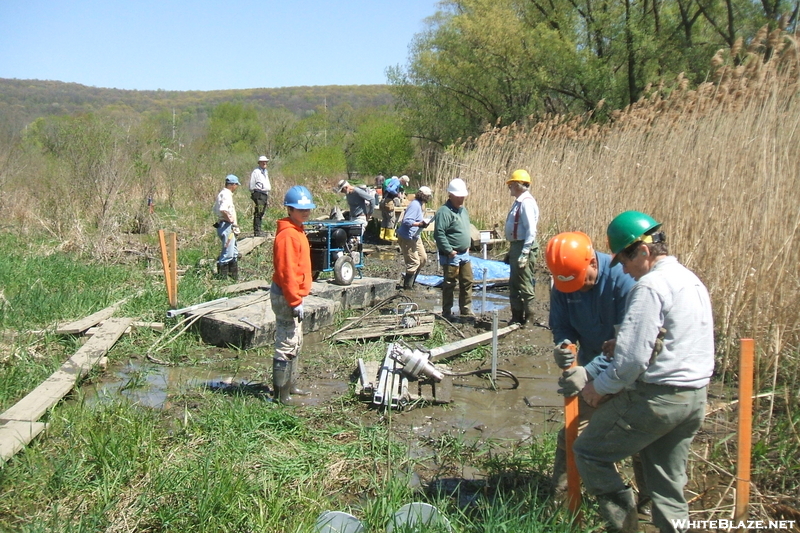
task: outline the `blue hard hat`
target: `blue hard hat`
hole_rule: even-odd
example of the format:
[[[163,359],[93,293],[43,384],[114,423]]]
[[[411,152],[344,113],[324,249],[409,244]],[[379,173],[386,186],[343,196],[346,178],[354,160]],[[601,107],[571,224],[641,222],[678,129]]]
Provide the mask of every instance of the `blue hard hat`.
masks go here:
[[[313,202],[313,197],[309,190],[303,186],[294,186],[288,190],[284,198],[284,205],[298,209],[313,209],[317,206]]]
[[[233,184],[240,185],[240,181],[239,181],[238,177],[232,174],[228,174],[230,175],[226,176],[225,183],[228,184]]]

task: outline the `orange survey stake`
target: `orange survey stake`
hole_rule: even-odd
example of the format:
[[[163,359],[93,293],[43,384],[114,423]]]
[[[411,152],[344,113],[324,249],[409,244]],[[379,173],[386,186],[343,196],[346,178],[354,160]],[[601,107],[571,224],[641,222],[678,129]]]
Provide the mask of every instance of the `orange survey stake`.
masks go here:
[[[565,437],[567,468],[568,494],[568,508],[573,514],[577,515],[579,511],[581,502],[580,482],[580,478],[575,461],[573,450],[574,443],[578,436],[579,424],[579,404],[578,395],[570,397],[565,397]],[[565,345],[561,348],[567,348],[576,355],[576,359],[571,366],[571,368],[577,365],[577,348],[575,344]]]

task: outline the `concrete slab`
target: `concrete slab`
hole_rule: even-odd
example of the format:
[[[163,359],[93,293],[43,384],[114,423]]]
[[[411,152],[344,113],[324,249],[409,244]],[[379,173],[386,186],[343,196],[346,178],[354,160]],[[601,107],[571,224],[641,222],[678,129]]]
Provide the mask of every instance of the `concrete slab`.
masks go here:
[[[251,293],[225,300],[216,304],[185,313],[189,316],[199,317],[197,322],[202,340],[208,344],[223,347],[227,346],[246,349],[268,346],[274,344],[275,326],[275,317],[272,311],[268,290],[258,290]],[[363,278],[354,280],[350,286],[341,286],[325,281],[313,283],[311,295],[304,300],[305,317],[303,323],[304,332],[316,331],[333,323],[335,312],[347,308],[366,308],[393,294],[396,282],[379,278]]]

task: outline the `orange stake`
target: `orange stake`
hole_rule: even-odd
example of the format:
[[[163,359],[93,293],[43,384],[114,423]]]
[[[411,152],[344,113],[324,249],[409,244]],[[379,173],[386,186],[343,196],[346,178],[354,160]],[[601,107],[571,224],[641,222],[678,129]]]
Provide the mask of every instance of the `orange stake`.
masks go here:
[[[575,461],[573,450],[573,445],[578,436],[579,424],[579,403],[578,396],[565,397],[565,436],[568,490],[568,508],[573,514],[577,516],[581,503],[580,478]],[[573,344],[566,346],[561,346],[568,348],[577,356],[577,347]],[[570,368],[577,366],[577,361],[575,361]]]
[[[747,519],[749,507],[750,479],[751,467],[752,409],[753,389],[753,373],[754,339],[741,339],[740,356],[739,381],[738,428],[736,494],[734,517],[734,521],[738,522]]]
[[[165,278],[165,282],[169,304],[173,309],[177,307],[177,296],[173,282],[175,279],[172,274],[172,270],[170,261],[169,253],[164,230],[159,230],[158,232],[161,255]],[[173,244],[172,238],[169,245]],[[175,236],[174,232],[171,236]]]

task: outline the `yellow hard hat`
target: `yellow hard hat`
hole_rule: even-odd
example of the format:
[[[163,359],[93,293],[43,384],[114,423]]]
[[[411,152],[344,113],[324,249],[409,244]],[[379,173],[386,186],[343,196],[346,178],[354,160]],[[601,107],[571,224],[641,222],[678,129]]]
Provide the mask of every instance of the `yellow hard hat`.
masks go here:
[[[526,170],[522,169],[518,169],[513,172],[511,176],[507,181],[506,184],[513,182],[519,182],[524,183],[530,185],[531,183],[531,178],[529,174]]]

